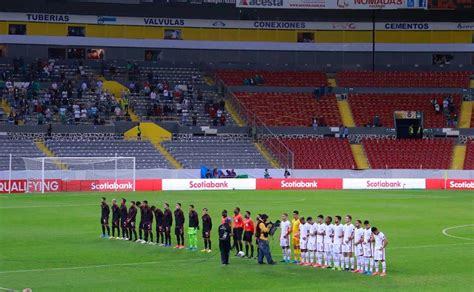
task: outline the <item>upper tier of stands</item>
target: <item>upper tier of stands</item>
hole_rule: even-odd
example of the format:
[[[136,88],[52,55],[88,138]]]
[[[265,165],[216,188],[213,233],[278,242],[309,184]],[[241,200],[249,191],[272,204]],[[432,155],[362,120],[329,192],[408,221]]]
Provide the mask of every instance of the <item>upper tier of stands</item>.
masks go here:
[[[339,126],[341,123],[336,97],[333,95],[325,95],[318,99],[311,93],[271,93],[265,92],[261,93],[243,92],[235,93],[237,99],[250,111],[255,114],[260,118],[262,122],[268,126],[298,126],[307,127],[311,126],[314,118],[318,118],[320,126],[324,125],[331,126]]]
[[[466,144],[467,147],[465,160],[464,165],[464,169],[467,170],[474,170],[474,140],[468,140]]]
[[[414,88],[418,87],[447,88],[468,88],[470,80],[470,72],[466,71],[430,71],[426,72],[412,71],[403,72],[391,71],[345,71],[337,73],[337,83],[339,87],[409,87]]]
[[[362,94],[350,94],[348,99],[350,103],[353,116],[357,126],[364,126],[368,124],[372,124],[375,116],[379,117],[381,126],[386,127],[394,127],[394,111],[423,111],[424,128],[439,128],[448,127],[448,117],[458,113],[461,102],[461,95],[452,95],[453,99],[453,103],[448,106],[448,112],[443,113],[443,98],[450,95],[436,94],[368,94],[364,93]],[[434,97],[440,105],[441,113],[436,113],[433,105],[431,101]]]
[[[376,169],[449,169],[451,160],[454,143],[454,139],[401,139],[397,140],[387,139],[364,139],[362,142],[371,168]]]
[[[236,169],[255,168],[265,168],[270,167],[268,163],[262,156],[251,141],[246,137],[236,136],[238,137],[202,137],[197,136],[193,137],[176,137],[171,141],[166,141],[162,144],[169,152],[185,168],[189,168],[198,169],[203,165],[214,168]]]
[[[221,70],[217,72],[217,77],[221,79],[226,85],[233,86],[245,85],[245,79],[255,79],[257,75],[263,78],[262,82],[254,85],[276,86],[299,87],[317,87],[327,85],[327,78],[325,72],[313,71],[275,71],[257,70],[253,71],[239,70]]]
[[[282,138],[281,140],[294,154],[294,168],[299,169],[354,169],[356,165],[351,150],[350,145],[347,139],[327,138],[323,139],[319,138]],[[266,143],[265,138],[263,143],[269,147],[271,152],[275,153],[279,150],[270,148],[276,143]],[[266,138],[269,139],[276,139],[274,138]]]

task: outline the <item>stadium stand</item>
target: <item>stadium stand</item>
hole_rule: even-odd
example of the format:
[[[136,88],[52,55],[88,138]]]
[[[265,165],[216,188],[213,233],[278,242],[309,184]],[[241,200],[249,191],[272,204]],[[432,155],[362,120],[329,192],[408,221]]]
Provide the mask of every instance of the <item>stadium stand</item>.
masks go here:
[[[49,149],[53,152],[55,156],[62,157],[113,157],[116,155],[126,157],[136,157],[136,169],[142,169],[167,168],[172,168],[167,161],[154,147],[149,141],[123,140],[71,140],[67,139],[63,140],[59,139],[54,139],[52,140],[47,140],[45,143]],[[105,169],[110,169],[110,165],[105,165]]]
[[[347,139],[327,138],[323,138],[286,137],[280,139],[294,154],[294,168],[299,169],[354,169],[356,165]],[[268,146],[275,145],[274,143],[266,143],[264,138],[263,143]],[[276,149],[270,149],[270,151],[276,151]],[[277,139],[275,138],[265,138],[268,139]]]
[[[266,92],[262,93],[243,92],[239,92],[234,95],[245,107],[260,118],[262,122],[269,126],[311,127],[313,118],[317,118],[319,126],[339,126],[341,123],[336,97],[332,94],[323,96],[317,99],[312,93],[280,93],[276,92],[270,93]]]
[[[470,140],[465,144],[467,144],[466,155],[464,163],[464,169],[467,170],[474,170],[474,140]]]
[[[276,71],[258,70],[254,71],[236,70],[221,70],[217,72],[217,77],[221,79],[225,84],[230,86],[241,85],[256,85],[275,86],[298,87],[312,87],[327,86],[327,78],[325,72],[313,71]],[[250,79],[252,79],[254,83],[252,84]]]
[[[413,71],[402,72],[394,71],[343,71],[337,73],[336,77],[338,86],[343,87],[404,87],[419,88],[423,87],[440,88],[469,88],[470,73],[466,71],[427,71],[423,72]]]
[[[394,111],[400,110],[405,111],[422,111],[424,116],[424,128],[437,128],[448,127],[449,116],[454,118],[459,111],[461,100],[461,95],[452,95],[453,101],[449,103],[445,113],[443,107],[443,101],[450,95],[434,94],[404,94],[400,93],[392,94],[378,94],[374,93],[368,94],[350,94],[348,99],[351,106],[353,116],[357,126],[363,126],[372,125],[374,116],[378,116],[382,127],[394,127]],[[436,114],[432,101],[434,98],[440,106],[440,112]]]
[[[449,169],[454,143],[454,139],[400,139],[396,140],[388,139],[363,139],[362,142],[370,164],[371,168],[376,169]]]
[[[12,170],[25,170],[25,165],[24,160],[20,157],[44,157],[44,154],[38,149],[33,140],[27,139],[11,139],[5,136],[0,136],[0,147],[1,151],[0,156],[0,170],[9,170],[9,155],[12,154]]]
[[[214,137],[198,136],[175,136],[172,141],[166,141],[162,143],[171,155],[186,168],[200,168],[202,164],[211,167],[224,168],[228,169],[233,168],[239,169],[252,168],[265,168],[269,167],[269,163],[263,158],[249,138],[245,136],[237,135]]]

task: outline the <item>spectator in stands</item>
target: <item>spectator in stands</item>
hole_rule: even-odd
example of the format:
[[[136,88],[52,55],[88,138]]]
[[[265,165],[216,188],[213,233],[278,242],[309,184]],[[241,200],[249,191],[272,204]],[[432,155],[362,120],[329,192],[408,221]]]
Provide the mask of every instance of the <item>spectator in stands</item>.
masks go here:
[[[437,101],[434,105],[434,110],[436,114],[439,114],[441,112],[439,103]]]
[[[340,125],[339,128],[338,132],[339,136],[339,138],[342,138],[340,139],[344,138],[343,133],[344,133],[344,129],[343,125]]]
[[[345,138],[347,138],[349,133],[349,129],[346,127],[344,127],[343,136]]]
[[[458,116],[455,112],[452,117],[452,127],[457,128],[458,126]]]
[[[378,115],[375,115],[373,121],[374,128],[375,127],[379,127],[381,126],[380,119]]]
[[[289,178],[291,174],[290,173],[287,167],[286,167],[284,171],[284,177],[285,179]]]
[[[318,119],[315,115],[315,117],[313,117],[312,122],[312,126],[315,131],[318,127]]]
[[[271,177],[267,168],[264,170],[264,178],[266,179],[270,179]]]
[[[197,117],[198,119],[197,113],[195,110],[192,115],[192,124],[193,126],[197,126]]]
[[[313,92],[314,96],[316,100],[320,100],[321,96],[320,94],[320,90],[319,88],[315,88]]]
[[[223,113],[219,119],[220,124],[221,126],[225,126],[226,122],[226,118],[224,114]]]

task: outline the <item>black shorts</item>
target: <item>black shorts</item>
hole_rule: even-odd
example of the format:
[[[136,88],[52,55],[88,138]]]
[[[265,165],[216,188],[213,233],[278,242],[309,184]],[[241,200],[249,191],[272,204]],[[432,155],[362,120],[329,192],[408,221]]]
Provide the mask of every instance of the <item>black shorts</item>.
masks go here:
[[[163,230],[166,234],[170,234],[171,230],[171,226],[163,226]]]
[[[141,222],[139,224],[139,229],[145,229],[144,224],[145,223]]]
[[[121,220],[121,224],[122,228],[127,228],[127,221],[125,220]]]
[[[144,229],[146,231],[151,231],[152,227],[152,224],[150,223],[142,223],[142,229]]]
[[[175,227],[175,235],[184,235],[184,227]]]
[[[107,225],[109,221],[109,217],[101,217],[101,224]]]
[[[204,231],[203,229],[202,233],[202,237],[205,239],[209,239],[211,235],[211,231],[210,230],[208,231]]]
[[[241,239],[242,241],[243,228],[234,228],[233,231],[234,240],[240,241]]]
[[[243,241],[250,242],[252,242],[253,233],[249,231],[245,231],[243,237]]]
[[[130,228],[135,229],[136,223],[135,221],[131,221],[129,222],[128,223],[128,228]]]
[[[119,221],[117,218],[116,220],[112,220],[112,227],[114,228],[118,228],[120,226]]]
[[[161,225],[157,225],[156,228],[156,232],[164,232],[164,227]]]

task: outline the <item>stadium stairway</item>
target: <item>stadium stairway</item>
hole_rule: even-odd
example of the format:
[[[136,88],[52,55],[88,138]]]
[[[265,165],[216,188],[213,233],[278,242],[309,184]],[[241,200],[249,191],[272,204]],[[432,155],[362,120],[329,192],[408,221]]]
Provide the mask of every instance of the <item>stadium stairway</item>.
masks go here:
[[[114,95],[116,100],[121,104],[122,98],[122,92],[129,92],[128,88],[116,81],[109,81],[102,77],[99,78],[103,81],[103,88],[105,89]],[[140,120],[138,116],[130,109],[129,108],[128,112],[132,121],[137,122]]]
[[[232,118],[236,123],[239,127],[241,127],[245,126],[245,123],[241,116],[239,115],[232,104],[228,99],[225,104],[225,108],[227,112],[231,115]],[[232,98],[236,98],[234,95]]]
[[[344,126],[351,128],[351,127],[355,127],[355,123],[351,110],[349,102],[346,100],[338,100],[337,102],[342,122]]]
[[[453,152],[452,156],[450,169],[455,170],[461,170],[464,168],[464,164],[466,155],[466,151],[467,147],[465,144],[458,144],[453,147]]]
[[[260,153],[269,163],[272,167],[273,168],[281,168],[278,162],[273,158],[265,147],[260,143],[256,142],[254,144],[256,148]]]
[[[0,107],[3,109],[3,113],[4,112],[6,117],[8,117],[10,114],[12,110],[7,101],[3,99],[2,100],[0,103]]]
[[[170,132],[154,123],[150,122],[140,123],[141,136],[145,141],[145,139],[150,141],[157,151],[161,153],[174,168],[179,169],[183,168],[181,164],[162,146],[161,142],[171,140],[172,136],[171,132]],[[124,133],[124,138],[127,140],[132,140],[136,139],[138,132],[138,127],[136,126]]]
[[[54,153],[47,147],[45,143],[41,141],[36,141],[38,142],[35,142],[36,147],[47,157],[55,157]],[[55,161],[54,163],[58,169],[63,170],[67,170],[67,165],[59,161]]]
[[[350,145],[352,153],[357,166],[357,169],[368,169],[370,168],[368,160],[366,154],[362,145],[360,144],[352,144]]]
[[[459,128],[470,128],[472,115],[472,109],[474,105],[474,101],[463,101],[461,105],[459,123]]]

